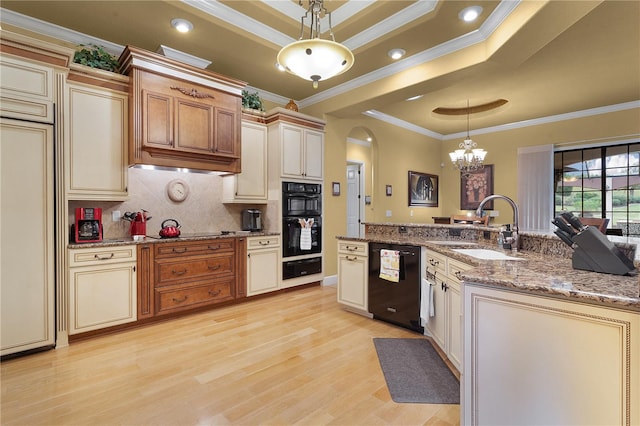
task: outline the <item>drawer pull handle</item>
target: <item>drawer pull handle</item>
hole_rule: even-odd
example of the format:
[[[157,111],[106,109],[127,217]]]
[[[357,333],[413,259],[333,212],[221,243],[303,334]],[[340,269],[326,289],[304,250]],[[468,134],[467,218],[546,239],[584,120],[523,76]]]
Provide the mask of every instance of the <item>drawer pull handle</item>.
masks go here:
[[[351,257],[349,257],[348,255],[345,257],[347,261],[355,261],[359,258],[357,256]]]
[[[213,250],[221,249],[219,248],[222,246],[218,245],[214,246],[208,245],[208,249]]]
[[[177,270],[172,270],[172,274],[177,275],[182,275],[186,273],[187,271],[187,269],[182,269],[184,270],[175,271]]]
[[[94,255],[94,258],[98,260],[108,260],[113,258],[114,257],[114,253],[113,252],[108,256],[104,257],[97,254]]]
[[[457,271],[454,273],[455,277],[459,280],[463,280],[461,278],[461,271]]]
[[[214,271],[220,269],[220,265],[208,265],[208,269],[212,271]]]
[[[268,240],[266,241],[259,241],[259,244],[262,245],[269,245],[270,243],[270,241]]]
[[[216,291],[209,290],[209,292],[208,290],[209,295],[213,297],[218,296],[221,292],[221,290],[219,289]]]
[[[432,266],[437,266],[439,263],[439,261],[437,261],[434,259],[430,259],[429,262]]]
[[[182,303],[186,301],[188,297],[186,294],[184,297],[180,299],[175,298],[171,299],[174,301],[172,302],[178,303]]]
[[[186,249],[188,248],[184,247],[180,249],[174,248],[172,248],[173,253],[184,253],[188,250]]]
[[[346,246],[346,250],[349,251],[357,251],[357,247]]]

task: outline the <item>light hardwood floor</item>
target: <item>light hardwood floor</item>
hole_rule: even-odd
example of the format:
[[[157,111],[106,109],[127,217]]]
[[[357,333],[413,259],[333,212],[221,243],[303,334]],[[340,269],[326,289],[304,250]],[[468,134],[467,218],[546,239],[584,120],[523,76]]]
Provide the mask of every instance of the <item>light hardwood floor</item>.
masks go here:
[[[396,404],[390,398],[372,341],[372,337],[402,337],[421,338],[419,334],[346,311],[337,304],[335,286],[308,288],[196,314],[173,320],[74,343],[68,347],[1,362],[1,403],[0,424],[5,425],[255,425],[260,424],[299,425],[371,425],[380,424],[403,425],[459,425],[459,405]]]

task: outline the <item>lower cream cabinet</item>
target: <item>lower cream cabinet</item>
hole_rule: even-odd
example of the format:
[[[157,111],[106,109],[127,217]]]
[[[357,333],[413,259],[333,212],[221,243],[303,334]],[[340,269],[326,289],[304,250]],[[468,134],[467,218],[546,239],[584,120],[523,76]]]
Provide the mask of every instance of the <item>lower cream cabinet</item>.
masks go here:
[[[279,289],[280,255],[280,236],[247,237],[247,296],[250,296],[274,291]]]
[[[71,335],[136,321],[137,317],[136,258],[136,245],[131,245],[111,247],[69,249],[69,334]]]
[[[339,303],[348,307],[357,309],[358,311],[368,312],[368,243],[364,242],[342,241],[338,241],[338,285],[337,298]]]
[[[428,318],[425,329],[444,352],[453,365],[462,373],[462,309],[460,272],[471,268],[471,266],[433,251],[427,251],[426,262],[426,271],[431,274],[429,279],[434,283],[433,292],[434,316]]]

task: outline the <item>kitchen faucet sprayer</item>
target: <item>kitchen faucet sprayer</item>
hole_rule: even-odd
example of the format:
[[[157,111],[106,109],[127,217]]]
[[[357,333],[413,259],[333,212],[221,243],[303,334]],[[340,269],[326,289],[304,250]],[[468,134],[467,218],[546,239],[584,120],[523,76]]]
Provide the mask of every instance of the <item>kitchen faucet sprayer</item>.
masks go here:
[[[502,199],[508,202],[512,208],[513,212],[513,223],[512,232],[511,236],[507,236],[503,239],[505,244],[510,244],[513,251],[517,251],[518,249],[519,238],[518,215],[518,206],[513,200],[508,197],[497,194],[486,196],[481,202],[476,210],[476,216],[481,217],[482,213],[483,206],[489,201],[493,199]]]

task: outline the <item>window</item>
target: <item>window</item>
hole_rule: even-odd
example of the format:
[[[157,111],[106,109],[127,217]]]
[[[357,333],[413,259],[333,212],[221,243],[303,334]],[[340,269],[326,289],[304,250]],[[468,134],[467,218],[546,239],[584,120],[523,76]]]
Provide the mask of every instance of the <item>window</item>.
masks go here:
[[[554,158],[555,215],[563,211],[569,211],[581,217],[606,217],[610,219],[609,228],[620,228],[624,235],[640,236],[640,143],[607,146],[555,152]]]

